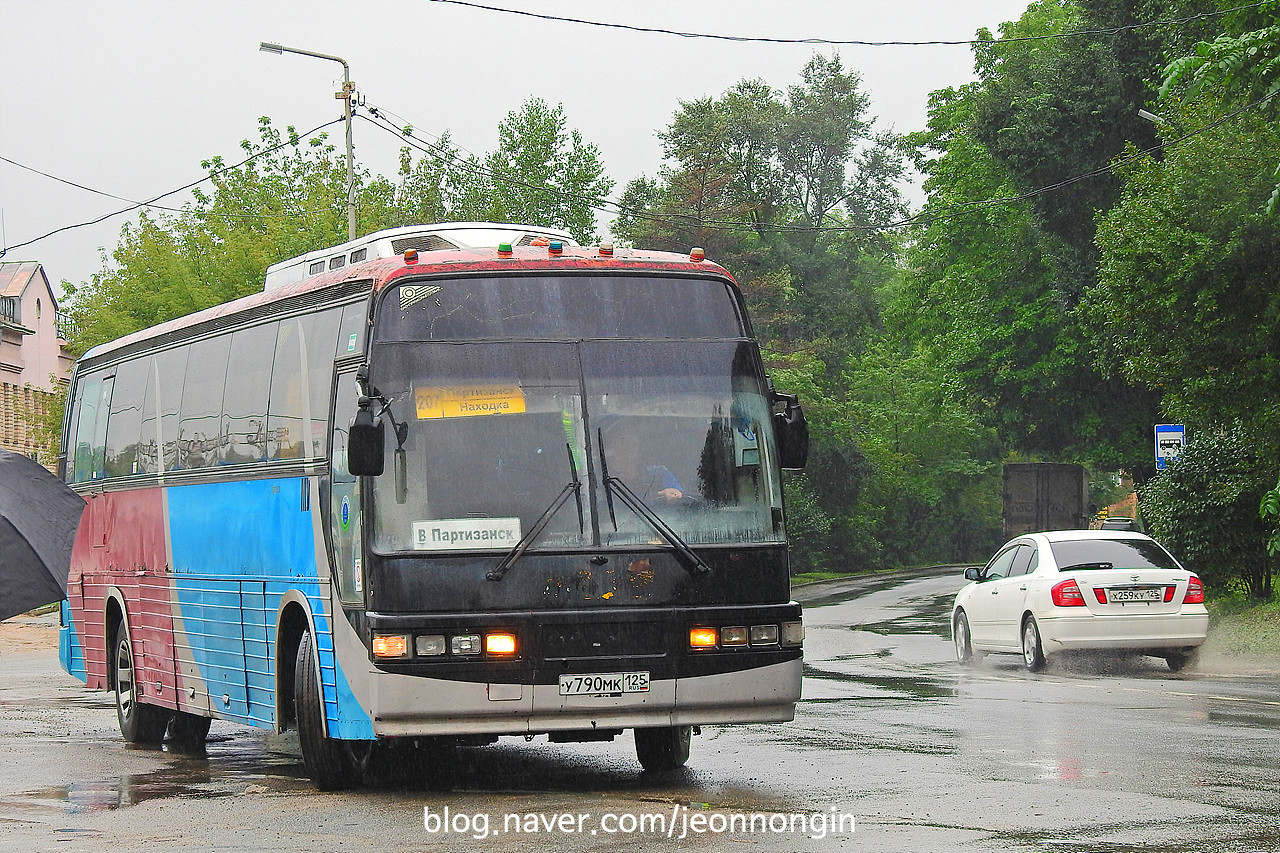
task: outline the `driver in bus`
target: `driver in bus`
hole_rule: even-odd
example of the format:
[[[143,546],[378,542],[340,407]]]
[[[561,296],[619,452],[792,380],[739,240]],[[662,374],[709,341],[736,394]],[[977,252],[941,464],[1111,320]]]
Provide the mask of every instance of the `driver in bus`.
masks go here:
[[[678,503],[684,497],[684,490],[672,472],[663,465],[645,464],[644,444],[638,431],[634,425],[619,422],[604,430],[604,447],[611,475],[619,478],[647,504],[668,505]]]

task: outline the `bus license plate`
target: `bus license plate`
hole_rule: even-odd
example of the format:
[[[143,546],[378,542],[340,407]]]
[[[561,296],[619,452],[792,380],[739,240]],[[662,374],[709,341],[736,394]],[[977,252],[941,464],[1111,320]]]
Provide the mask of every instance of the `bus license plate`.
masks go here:
[[[1136,602],[1157,602],[1162,600],[1164,591],[1163,586],[1154,588],[1132,589],[1108,589],[1108,600],[1113,603]]]
[[[635,672],[592,674],[560,674],[559,679],[559,696],[590,696],[617,695],[627,693],[643,693],[649,691],[650,673],[646,671]]]

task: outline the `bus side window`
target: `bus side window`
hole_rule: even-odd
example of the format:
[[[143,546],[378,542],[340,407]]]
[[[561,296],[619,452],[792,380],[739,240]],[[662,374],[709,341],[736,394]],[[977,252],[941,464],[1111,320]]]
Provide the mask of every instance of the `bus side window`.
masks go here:
[[[362,543],[361,481],[347,472],[347,435],[350,422],[355,414],[359,391],[354,378],[354,370],[338,374],[336,383],[337,395],[334,405],[330,483],[330,519],[332,535],[334,576],[341,600],[349,605],[363,602],[362,565],[361,553]]]
[[[326,434],[337,337],[343,309],[335,308],[301,318],[303,353],[303,369],[309,403],[308,410],[310,424],[303,424],[305,435],[301,455],[312,458],[324,457],[328,439]]]
[[[151,357],[122,363],[118,368],[112,394],[106,439],[105,472],[108,477],[129,476],[140,472],[138,461],[139,442],[147,382],[151,371]]]
[[[179,433],[179,413],[190,347],[183,346],[162,352],[156,355],[157,391],[154,397],[158,419],[158,431],[157,442],[162,452],[162,471],[176,470],[182,466],[178,451]]]
[[[99,375],[90,377],[78,384],[77,395],[78,412],[75,419],[74,448],[74,462],[68,468],[73,472],[72,481],[77,482],[91,481],[102,476],[105,447],[100,447],[100,442],[105,444],[105,432],[113,378]]]
[[[276,342],[267,413],[267,458],[272,460],[301,458],[302,452],[303,426],[309,406],[302,367],[302,347],[300,339],[300,321],[296,318],[288,318],[281,322]]]
[[[224,336],[203,340],[192,345],[184,383],[179,428],[178,463],[180,467],[189,469],[207,467],[217,464],[219,449],[222,445],[221,424],[222,403],[231,341],[230,336]]]
[[[272,358],[276,345],[278,323],[273,323],[237,330],[232,337],[227,374],[233,380],[225,384],[220,432],[224,442],[219,454],[219,462],[228,465],[261,461],[266,458],[266,426],[268,403],[272,379]]]
[[[349,355],[353,355],[363,351],[367,322],[368,302],[363,300],[343,307],[338,332],[336,358],[342,358]]]

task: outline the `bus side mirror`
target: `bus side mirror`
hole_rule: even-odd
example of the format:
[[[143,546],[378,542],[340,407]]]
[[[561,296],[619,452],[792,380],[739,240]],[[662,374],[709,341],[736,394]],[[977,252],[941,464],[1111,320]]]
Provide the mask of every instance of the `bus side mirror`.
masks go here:
[[[796,395],[780,394],[776,397],[783,405],[782,411],[773,413],[773,422],[775,437],[779,451],[781,468],[791,470],[803,469],[808,457],[810,441],[807,421],[802,408]]]
[[[379,476],[383,473],[385,465],[385,424],[381,418],[375,418],[368,403],[362,400],[360,408],[350,424],[348,435],[348,472],[354,476]]]

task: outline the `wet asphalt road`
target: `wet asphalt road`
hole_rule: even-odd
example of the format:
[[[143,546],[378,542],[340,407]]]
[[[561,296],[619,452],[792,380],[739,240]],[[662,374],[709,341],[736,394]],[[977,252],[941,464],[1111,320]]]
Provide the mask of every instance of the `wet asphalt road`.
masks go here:
[[[629,733],[613,743],[557,745],[511,739],[450,754],[437,773],[339,794],[317,794],[301,774],[296,735],[277,736],[215,721],[207,750],[201,756],[126,747],[119,739],[111,695],[86,691],[60,671],[50,619],[0,626],[0,851],[483,850],[613,851],[639,843],[648,851],[1216,851],[1280,851],[1280,674],[1210,658],[1199,672],[1174,676],[1158,660],[1070,662],[1030,676],[1015,657],[991,657],[971,671],[955,665],[946,632],[949,601],[963,581],[955,574],[921,573],[909,578],[862,578],[800,589],[796,597],[806,601],[806,682],[795,722],[775,726],[707,728],[695,740],[689,769],[664,779],[645,776],[635,761]],[[439,821],[449,808],[448,824],[424,826],[424,808]],[[675,820],[669,834],[656,822]]]

